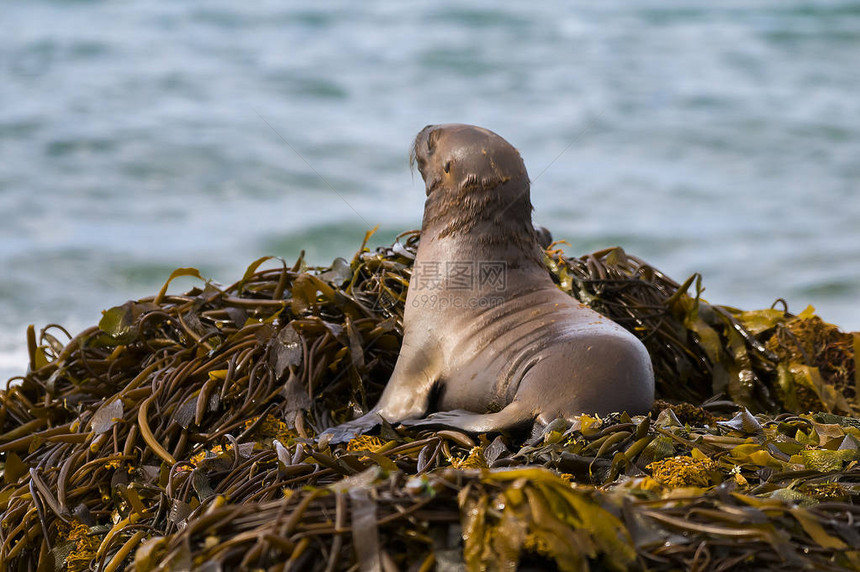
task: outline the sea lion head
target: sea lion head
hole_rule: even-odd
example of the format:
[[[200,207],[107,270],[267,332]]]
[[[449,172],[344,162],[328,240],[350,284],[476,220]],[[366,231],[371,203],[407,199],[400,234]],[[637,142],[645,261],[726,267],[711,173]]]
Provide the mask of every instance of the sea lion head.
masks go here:
[[[459,124],[427,125],[417,136],[412,147],[411,159],[417,166],[426,184],[426,192],[429,197],[441,184],[446,188],[461,188],[479,186],[489,189],[508,182],[518,182],[528,184],[528,177],[525,166],[519,153],[510,143],[492,131],[478,126]]]
[[[423,230],[433,229],[434,237],[461,236],[478,231],[485,242],[500,242],[505,236],[515,238],[517,242],[536,243],[531,217],[532,206],[530,202],[528,173],[518,150],[496,133],[478,126],[459,124],[427,125],[416,137],[411,152],[411,162],[416,165],[425,182],[427,198]]]

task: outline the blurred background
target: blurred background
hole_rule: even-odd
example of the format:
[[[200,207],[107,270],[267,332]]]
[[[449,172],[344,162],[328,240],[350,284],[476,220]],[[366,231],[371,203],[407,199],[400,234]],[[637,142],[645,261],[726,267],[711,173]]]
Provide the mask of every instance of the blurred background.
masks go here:
[[[686,1],[496,3],[441,0],[423,4],[395,2],[229,2],[5,0],[0,19],[0,381],[26,369],[25,327],[59,322],[74,332],[98,322],[101,310],[155,292],[176,266],[194,266],[216,281],[231,284],[260,255],[279,255],[293,261],[304,248],[311,262],[325,266],[336,256],[352,257],[369,227],[381,225],[373,244],[389,243],[397,233],[420,226],[424,195],[420,176],[408,169],[411,138],[427,123],[470,122],[493,129],[519,148],[531,173],[535,221],[569,242],[571,256],[618,244],[679,280],[701,271],[708,301],[750,309],[768,307],[781,296],[795,313],[812,303],[824,319],[852,331],[860,328],[860,1]]]

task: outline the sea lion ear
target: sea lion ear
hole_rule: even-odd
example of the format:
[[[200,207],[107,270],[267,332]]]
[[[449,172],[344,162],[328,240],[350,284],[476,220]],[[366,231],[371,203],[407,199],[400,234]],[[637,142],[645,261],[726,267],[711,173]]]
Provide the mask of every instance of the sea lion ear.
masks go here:
[[[439,130],[433,130],[428,134],[427,139],[427,143],[428,151],[432,153],[434,150],[437,140],[439,136]]]

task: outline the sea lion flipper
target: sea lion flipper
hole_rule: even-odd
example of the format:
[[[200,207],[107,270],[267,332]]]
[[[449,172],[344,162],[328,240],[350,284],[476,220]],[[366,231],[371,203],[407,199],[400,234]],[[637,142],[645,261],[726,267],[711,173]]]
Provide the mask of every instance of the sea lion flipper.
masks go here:
[[[535,226],[535,232],[537,241],[541,248],[546,249],[551,245],[553,241],[553,237],[551,231],[545,227],[541,226]]]
[[[533,412],[529,410],[519,401],[514,401],[500,411],[495,413],[482,414],[463,410],[454,410],[434,413],[422,419],[403,420],[403,424],[411,427],[426,428],[452,428],[474,434],[511,429],[533,421],[535,416]]]
[[[320,437],[331,435],[329,443],[335,444],[347,442],[373,429],[382,423],[382,419],[378,411],[374,409],[362,416],[351,421],[332,427],[328,428],[321,433]]]
[[[346,442],[373,429],[381,423],[383,419],[390,423],[395,423],[405,419],[422,416],[427,410],[431,392],[438,378],[438,359],[433,356],[439,353],[430,350],[438,346],[438,342],[427,336],[421,342],[414,344],[405,342],[394,371],[376,406],[366,414],[356,419],[325,430],[320,436],[332,434],[330,442],[335,444]]]
[[[439,341],[428,332],[421,332],[404,339],[402,348],[393,372],[374,410],[391,423],[424,415],[429,405],[431,393],[439,379],[441,365],[440,360],[441,351]]]

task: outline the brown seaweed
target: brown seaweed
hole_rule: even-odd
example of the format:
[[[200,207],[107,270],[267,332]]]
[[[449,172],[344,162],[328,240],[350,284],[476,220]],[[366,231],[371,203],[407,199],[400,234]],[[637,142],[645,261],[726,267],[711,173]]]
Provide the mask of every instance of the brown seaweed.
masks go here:
[[[615,248],[572,259],[550,246],[545,261],[560,288],[627,327],[643,340],[654,361],[659,399],[651,416],[580,417],[573,425],[559,420],[528,435],[467,435],[451,430],[419,432],[395,426],[336,447],[314,438],[324,428],[362,413],[376,401],[392,370],[401,343],[403,306],[419,235],[413,231],[391,246],[368,251],[365,242],[351,262],[340,259],[323,269],[266,257],[253,262],[239,281],[225,288],[202,279],[195,269],[177,269],[157,295],[107,309],[98,325],[72,336],[57,325],[28,330],[29,371],[0,394],[0,449],[4,483],[0,493],[0,570],[429,570],[461,565],[472,571],[504,568],[718,570],[732,569],[860,569],[860,426],[857,398],[860,379],[855,360],[860,338],[823,323],[809,309],[794,317],[785,307],[746,312],[705,302],[699,276],[679,284],[644,262]],[[178,276],[196,276],[202,285],[182,295],[168,294],[170,282]]]

